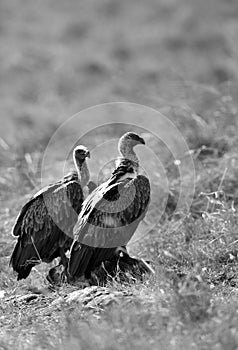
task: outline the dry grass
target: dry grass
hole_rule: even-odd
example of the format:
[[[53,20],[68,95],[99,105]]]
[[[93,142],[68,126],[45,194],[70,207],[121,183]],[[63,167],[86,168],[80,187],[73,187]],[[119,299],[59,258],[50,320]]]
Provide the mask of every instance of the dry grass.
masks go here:
[[[237,59],[238,5],[235,0],[181,1],[94,1],[37,1],[13,1],[0,3],[0,78],[1,113],[0,152],[0,224],[0,349],[103,349],[234,350],[238,348],[238,274],[237,207],[238,203],[237,112]],[[142,282],[120,283],[115,279],[104,288],[88,288],[76,300],[68,299],[77,288],[65,285],[54,291],[49,290],[44,278],[48,266],[39,266],[26,281],[17,282],[7,263],[14,244],[10,231],[19,209],[41,182],[40,173],[41,158],[48,141],[57,126],[69,116],[83,108],[98,103],[123,100],[141,103],[157,108],[172,120],[183,134],[191,150],[196,172],[194,197],[190,212],[174,231],[182,216],[173,215],[179,193],[179,172],[172,156],[164,162],[170,193],[165,212],[161,220],[142,241],[136,242],[130,249],[138,256],[152,260],[156,270],[155,276],[149,277]],[[60,176],[60,160],[56,154],[54,168],[49,170],[49,181]],[[86,139],[89,144],[103,139],[103,135],[98,135],[96,140]],[[160,145],[155,145],[157,154],[161,152]],[[162,205],[158,200],[153,206]],[[152,174],[152,182],[158,179]],[[116,131],[111,128],[104,133]]]

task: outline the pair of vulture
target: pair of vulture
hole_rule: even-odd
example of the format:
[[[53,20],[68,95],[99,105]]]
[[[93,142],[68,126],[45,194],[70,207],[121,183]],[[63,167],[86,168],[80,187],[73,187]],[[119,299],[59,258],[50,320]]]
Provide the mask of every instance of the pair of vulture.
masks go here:
[[[61,258],[60,263],[64,268],[68,281],[75,281],[82,278],[91,279],[91,273],[103,263],[115,259],[121,250],[129,257],[126,250],[126,245],[134,233],[140,222],[145,216],[150,199],[150,182],[146,176],[138,174],[139,166],[139,161],[134,150],[135,145],[145,144],[144,139],[134,132],[127,132],[119,140],[118,144],[119,156],[116,167],[108,180],[97,187],[90,180],[86,159],[90,154],[85,146],[77,146],[74,150],[73,155],[76,171],[66,176],[61,180],[43,189],[37,193],[23,206],[16,220],[12,233],[18,237],[9,263],[18,275],[18,280],[27,278],[33,267],[41,262],[51,263],[55,258]],[[84,194],[86,187],[89,192],[88,198],[84,199]],[[69,260],[65,254],[70,250]]]

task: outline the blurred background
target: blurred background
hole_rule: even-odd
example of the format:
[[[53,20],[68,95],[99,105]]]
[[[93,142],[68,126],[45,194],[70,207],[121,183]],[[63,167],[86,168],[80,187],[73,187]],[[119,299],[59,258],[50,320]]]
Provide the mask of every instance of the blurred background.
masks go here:
[[[12,0],[0,2],[0,107],[1,137],[9,144],[21,140],[33,138],[35,142],[48,137],[59,123],[84,108],[101,103],[115,101],[130,101],[144,104],[163,110],[171,119],[178,119],[180,114],[184,115],[193,112],[201,114],[203,118],[219,118],[219,114],[216,110],[220,92],[226,95],[234,94],[237,102],[237,88],[231,88],[231,84],[236,86],[238,74],[237,62],[238,54],[237,38],[238,34],[238,4],[236,0],[102,0],[98,1],[58,0]]]

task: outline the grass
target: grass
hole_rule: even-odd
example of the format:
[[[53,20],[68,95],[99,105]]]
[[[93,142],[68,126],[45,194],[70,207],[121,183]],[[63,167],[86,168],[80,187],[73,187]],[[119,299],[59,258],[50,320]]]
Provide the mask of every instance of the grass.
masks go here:
[[[238,221],[237,206],[238,202],[237,113],[237,27],[238,6],[236,0],[180,1],[100,1],[91,0],[86,3],[74,0],[64,1],[39,1],[29,2],[14,0],[0,3],[0,94],[1,98],[0,163],[0,318],[0,349],[149,349],[234,350],[238,348],[238,248],[237,233]],[[9,257],[14,244],[10,231],[20,207],[41,184],[41,160],[48,142],[56,129],[68,117],[85,107],[111,101],[128,101],[144,104],[160,110],[176,125],[186,139],[195,168],[195,191],[192,204],[185,218],[180,213],[174,214],[179,195],[180,185],[179,169],[175,160],[160,143],[152,143],[154,152],[160,154],[168,184],[168,201],[160,221],[152,228],[152,223],[157,221],[156,208],[161,206],[164,183],[158,185],[158,175],[151,171],[150,176],[152,185],[162,190],[154,195],[152,215],[148,218],[149,234],[139,241],[130,246],[131,253],[152,261],[156,272],[154,276],[147,276],[143,282],[120,283],[116,278],[105,287],[89,288],[78,293],[77,300],[68,299],[78,288],[65,285],[53,291],[49,290],[44,278],[48,266],[40,265],[27,280],[18,282],[8,266]],[[63,156],[61,147],[52,156],[53,162],[48,168],[46,183],[61,177]],[[105,140],[108,134],[116,136],[124,129],[105,128],[84,140],[89,147]],[[93,176],[97,175],[96,169],[109,160],[110,151],[98,159],[92,171]],[[147,165],[153,169],[152,158],[147,159]],[[190,179],[193,169],[187,169],[186,176]],[[63,137],[72,137],[66,133]]]

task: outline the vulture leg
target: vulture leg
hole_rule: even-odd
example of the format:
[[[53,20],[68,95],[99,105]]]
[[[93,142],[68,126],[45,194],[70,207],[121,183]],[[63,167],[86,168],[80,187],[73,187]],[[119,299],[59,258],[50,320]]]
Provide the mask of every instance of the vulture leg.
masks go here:
[[[61,246],[59,250],[61,260],[60,261],[60,265],[61,263],[64,267],[66,271],[67,270],[68,264],[68,258],[66,257],[64,249],[63,249]]]

